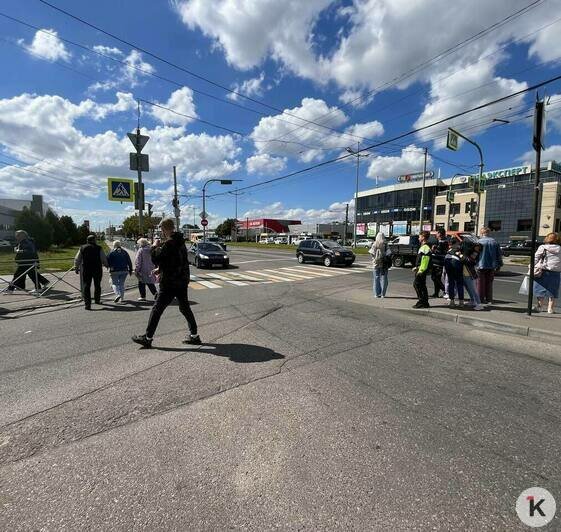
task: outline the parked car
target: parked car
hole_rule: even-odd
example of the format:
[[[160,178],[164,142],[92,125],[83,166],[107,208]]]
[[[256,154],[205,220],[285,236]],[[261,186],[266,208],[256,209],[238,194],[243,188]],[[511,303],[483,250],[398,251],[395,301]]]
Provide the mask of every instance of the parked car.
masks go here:
[[[510,240],[508,244],[500,246],[503,256],[507,257],[511,255],[520,256],[530,256],[532,249],[532,240]],[[536,242],[536,246],[540,246],[541,242]]]
[[[355,260],[355,254],[349,249],[342,246],[333,240],[315,239],[306,239],[298,245],[296,252],[297,261],[301,264],[308,262],[321,262],[327,267],[340,264],[346,266],[352,265]]]
[[[356,245],[357,249],[359,247],[370,249],[374,241],[370,239],[359,239],[361,240],[357,240]],[[354,243],[353,246],[354,248]]]
[[[402,235],[391,241],[387,246],[392,258],[392,262],[395,267],[403,267],[408,263],[415,264],[419,248],[419,235]],[[429,245],[437,244],[437,239],[432,234],[429,240]]]
[[[195,265],[197,268],[210,267],[212,268],[215,265],[220,265],[224,268],[229,268],[229,257],[222,247],[217,244],[206,242],[193,243],[188,250],[188,262]]]

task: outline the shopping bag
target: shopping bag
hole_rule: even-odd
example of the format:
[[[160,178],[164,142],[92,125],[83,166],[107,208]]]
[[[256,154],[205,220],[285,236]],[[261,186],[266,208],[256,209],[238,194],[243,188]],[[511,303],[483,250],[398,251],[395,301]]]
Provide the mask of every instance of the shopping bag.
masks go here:
[[[529,289],[529,277],[526,275],[524,278],[519,290],[519,294],[522,295],[528,295]]]

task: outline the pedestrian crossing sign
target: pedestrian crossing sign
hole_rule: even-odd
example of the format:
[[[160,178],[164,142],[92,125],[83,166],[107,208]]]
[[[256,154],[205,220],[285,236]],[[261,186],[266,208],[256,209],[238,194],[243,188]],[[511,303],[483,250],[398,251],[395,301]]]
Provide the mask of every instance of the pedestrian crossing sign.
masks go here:
[[[130,202],[134,202],[134,181],[130,179],[115,178],[109,177],[108,180],[108,197],[109,201]]]

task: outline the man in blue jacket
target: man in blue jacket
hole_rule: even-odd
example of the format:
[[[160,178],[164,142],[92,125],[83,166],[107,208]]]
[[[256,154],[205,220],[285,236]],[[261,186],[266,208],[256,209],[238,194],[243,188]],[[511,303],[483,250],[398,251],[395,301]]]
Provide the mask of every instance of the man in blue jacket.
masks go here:
[[[489,236],[490,232],[490,228],[484,227],[480,229],[480,237],[479,242],[482,248],[477,267],[478,276],[477,283],[477,288],[482,304],[493,304],[493,283],[495,273],[503,266],[502,253],[498,244],[495,240]]]

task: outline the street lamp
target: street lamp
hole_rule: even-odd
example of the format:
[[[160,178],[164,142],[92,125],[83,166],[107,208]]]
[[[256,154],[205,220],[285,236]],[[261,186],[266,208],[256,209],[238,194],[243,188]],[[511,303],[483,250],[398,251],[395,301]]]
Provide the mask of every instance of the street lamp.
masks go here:
[[[367,157],[370,155],[367,153],[360,153],[360,142],[357,142],[357,149],[356,151],[349,147],[345,148],[347,152],[356,157],[356,175],[355,198],[354,223],[353,236],[353,245],[356,249],[357,231],[357,219],[358,203],[359,181],[359,173],[360,157]]]
[[[203,218],[206,222],[206,187],[209,183],[214,182],[219,182],[223,185],[231,185],[234,181],[238,182],[243,180],[239,179],[209,179],[204,183],[202,191],[202,202],[203,206],[202,211]],[[203,242],[206,242],[206,223],[203,227]]]

